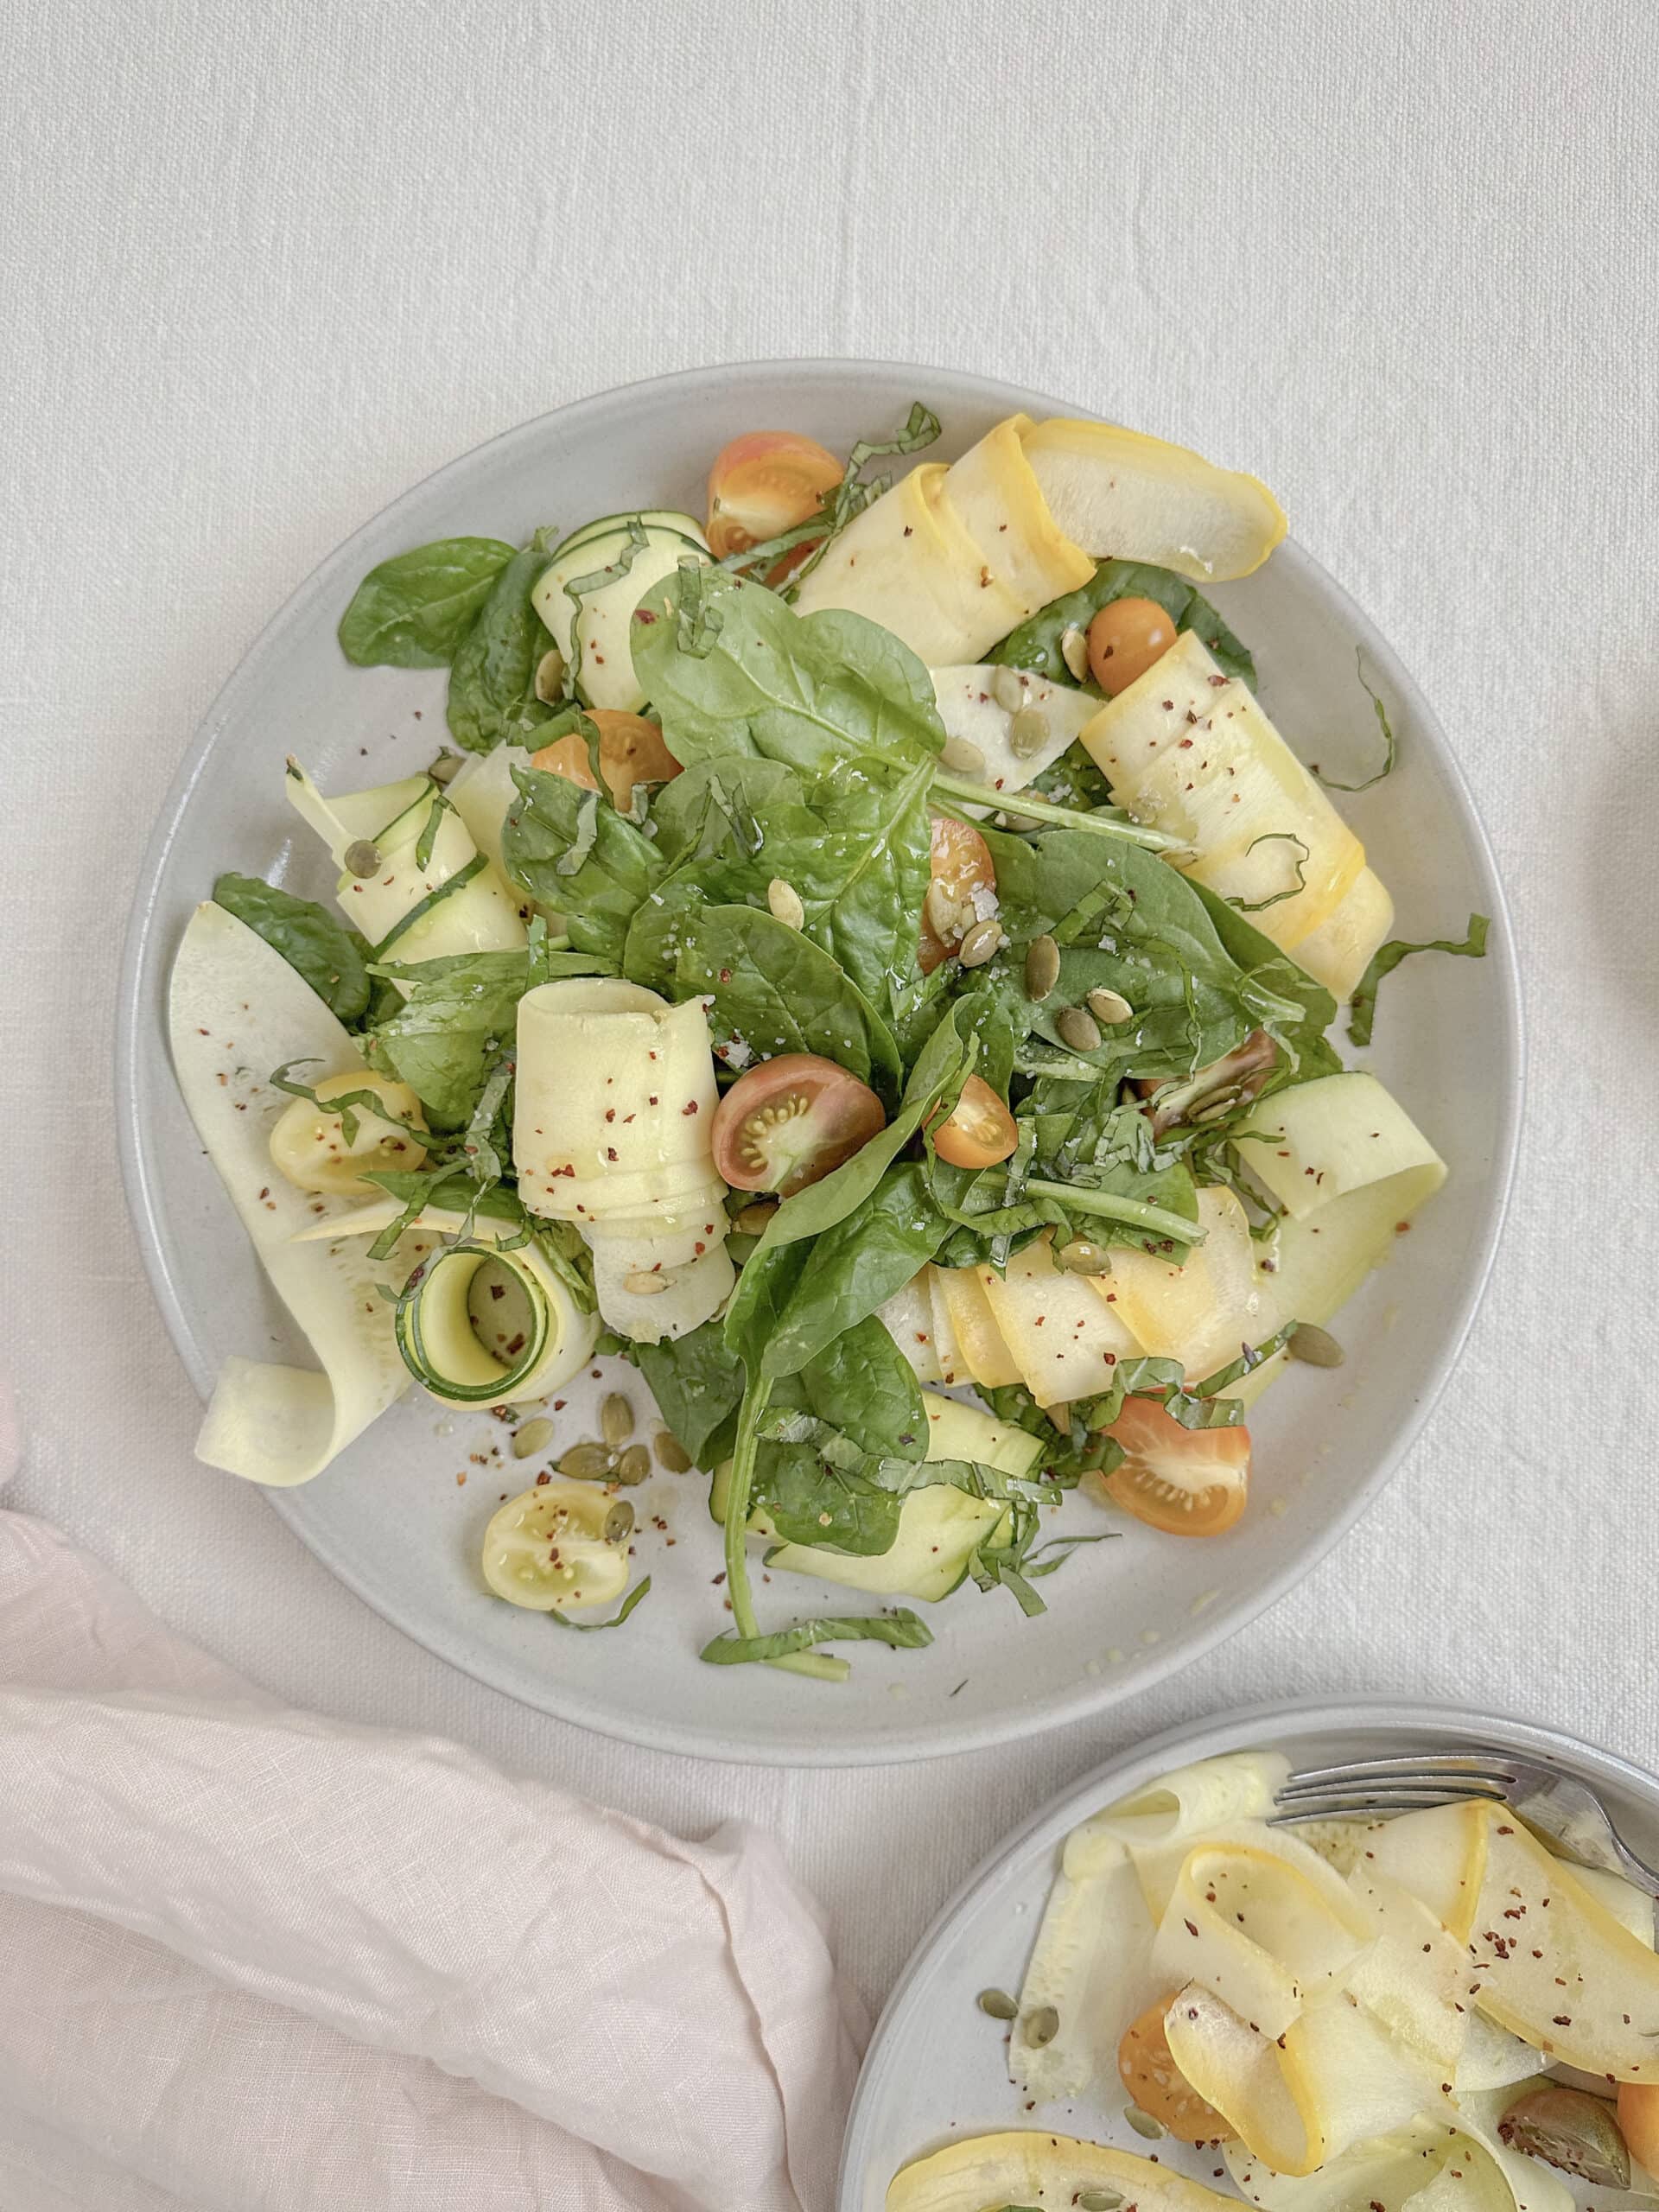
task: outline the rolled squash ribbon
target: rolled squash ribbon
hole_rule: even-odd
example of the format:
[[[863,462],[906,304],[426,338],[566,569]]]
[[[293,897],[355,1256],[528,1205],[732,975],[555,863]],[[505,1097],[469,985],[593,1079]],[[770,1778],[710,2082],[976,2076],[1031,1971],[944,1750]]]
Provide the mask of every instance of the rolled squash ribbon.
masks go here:
[[[1393,921],[1392,902],[1365,859],[1363,846],[1241,680],[1226,676],[1196,633],[1190,631],[1084,726],[1079,739],[1111,784],[1114,798],[1140,820],[1180,839],[1190,855],[1176,865],[1219,896],[1244,905],[1258,929],[1341,1000],[1349,997]]]
[[[457,1405],[514,1403],[542,1397],[572,1379],[590,1356],[599,1331],[598,1314],[582,1310],[535,1239],[505,1250],[519,1233],[518,1222],[480,1214],[472,1217],[431,1207],[421,1212],[398,1245],[399,1260],[411,1263],[405,1287],[413,1289],[396,1314],[396,1346],[409,1372],[436,1399]],[[300,1232],[302,1243],[375,1237],[404,1211],[390,1198],[372,1201]]]
[[[1236,2204],[1156,2162],[1092,2143],[1044,2132],[1017,2130],[967,2138],[906,2165],[888,2186],[885,2212],[1001,2212],[1001,2208],[1029,2208],[1034,2212],[1071,2212],[1084,2191],[1108,2190],[1140,2212],[1238,2212]]]
[[[327,845],[339,873],[336,901],[346,918],[385,958],[408,963],[458,955],[522,948],[528,939],[520,905],[493,861],[481,853],[460,811],[448,802],[438,785],[424,774],[327,799],[303,768],[290,758],[284,785],[291,805]],[[353,847],[373,847],[378,865],[361,876],[346,864]]]
[[[712,1127],[717,1096],[706,1015],[700,1000],[671,1007],[656,993],[616,979],[563,979],[529,991],[518,1005],[513,1149],[521,1201],[533,1212],[578,1224],[594,1255],[595,1290],[605,1320],[637,1342],[685,1334],[720,1310],[735,1279],[726,1246],[725,1185],[713,1165]]]
[[[410,1380],[395,1343],[391,1313],[375,1289],[385,1270],[368,1258],[365,1242],[295,1242],[302,1230],[332,1224],[350,1204],[296,1190],[271,1165],[270,1130],[291,1102],[268,1083],[269,1071],[285,1061],[311,1060],[330,1073],[366,1071],[352,1040],[333,1014],[284,958],[222,907],[200,906],[186,929],[169,981],[169,1031],[175,1073],[198,1133],[270,1281],[319,1359],[320,1371],[231,1357],[225,1362],[197,1440],[196,1455],[207,1464],[264,1484],[287,1487],[317,1475],[404,1391]]]
[[[974,663],[1037,609],[1088,582],[1104,556],[1160,564],[1198,582],[1250,573],[1283,537],[1284,515],[1256,479],[1217,468],[1187,449],[1107,424],[1057,418],[1039,424],[1019,414],[998,424],[954,464],[921,463],[843,530],[799,589],[801,613],[835,607],[862,613],[894,632],[935,668]]]

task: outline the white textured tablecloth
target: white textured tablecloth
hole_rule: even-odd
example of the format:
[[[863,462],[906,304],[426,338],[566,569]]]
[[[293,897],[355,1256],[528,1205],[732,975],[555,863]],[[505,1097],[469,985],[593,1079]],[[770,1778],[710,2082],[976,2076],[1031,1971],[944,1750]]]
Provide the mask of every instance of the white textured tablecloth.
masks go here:
[[[1656,1293],[1655,822],[1659,821],[1659,509],[1655,416],[1659,16],[1646,0],[704,0],[704,5],[363,0],[18,0],[1,35],[0,671],[4,1338],[32,1444],[16,1503],[60,1522],[177,1626],[287,1700],[360,1720],[429,1729],[692,1835],[734,1812],[769,1825],[836,1915],[852,1976],[878,1998],[947,1890],[1016,1818],[1115,1745],[1183,1715],[1294,1691],[1384,1689],[1490,1702],[1659,1759],[1659,1689],[1651,1670]],[[1491,1291],[1452,1390],[1389,1493],[1319,1570],[1255,1626],[1131,1711],[994,1753],[905,1769],[813,1774],[728,1770],[620,1748],[519,1708],[429,1659],[328,1579],[252,1490],[192,1462],[199,1408],[149,1300],[115,1171],[108,1074],[113,976],[131,883],[153,811],[207,702],[267,615],[327,550],[409,482],[493,431],[591,389],[710,359],[826,353],[912,358],[1027,380],[1260,472],[1300,537],[1402,650],[1451,731],[1496,841],[1521,934],[1531,1026],[1531,1095],[1519,1193]]]

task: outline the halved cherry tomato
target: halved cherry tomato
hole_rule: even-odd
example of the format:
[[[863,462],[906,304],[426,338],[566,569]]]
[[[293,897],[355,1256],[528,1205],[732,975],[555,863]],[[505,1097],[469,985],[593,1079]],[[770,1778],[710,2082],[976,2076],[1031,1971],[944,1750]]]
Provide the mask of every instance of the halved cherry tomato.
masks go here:
[[[1184,1536],[1211,1536],[1228,1531],[1240,1518],[1247,1502],[1251,1453],[1249,1433],[1243,1425],[1189,1431],[1154,1399],[1130,1396],[1106,1433],[1123,1448],[1124,1459],[1103,1480],[1111,1500],[1144,1522],[1164,1532]]]
[[[969,823],[937,813],[932,817],[930,855],[932,884],[943,887],[945,902],[955,902],[971,920],[971,894],[975,889],[995,889],[995,868],[989,849],[981,833]],[[938,928],[925,906],[920,925],[918,960],[923,974],[931,974],[955,950],[963,931],[957,928],[948,940]]]
[[[721,559],[772,538],[810,518],[844,474],[842,462],[815,441],[791,431],[756,431],[733,440],[718,455],[709,473],[707,537],[715,556]]]
[[[1618,2088],[1617,2116],[1630,2154],[1650,2173],[1659,2170],[1659,2083],[1620,2082]]]
[[[931,1133],[938,1156],[954,1166],[976,1169],[988,1166],[1009,1157],[1016,1148],[1018,1135],[1014,1117],[1004,1100],[979,1076],[969,1075],[952,1114]]]
[[[1177,2067],[1167,2042],[1164,2019],[1174,1998],[1173,1993],[1154,2002],[1124,2032],[1118,2049],[1118,2068],[1122,2082],[1135,2106],[1164,2126],[1179,2140],[1197,2144],[1224,2139],[1235,2131],[1193,2088]]]
[[[658,725],[645,717],[616,710],[598,708],[584,710],[600,732],[600,762],[604,781],[619,810],[630,809],[635,783],[661,784],[682,773],[682,765],[670,753]],[[585,734],[578,728],[532,754],[531,766],[562,776],[586,790],[596,790]]]
[[[823,1178],[857,1152],[885,1127],[885,1114],[874,1091],[848,1071],[820,1055],[793,1053],[752,1067],[722,1096],[713,1120],[712,1136],[715,1167],[728,1184],[736,1188],[790,1195]]]
[[[1108,697],[1115,697],[1158,661],[1175,642],[1176,627],[1165,609],[1154,601],[1144,598],[1121,598],[1109,602],[1094,615],[1086,632],[1090,674]]]

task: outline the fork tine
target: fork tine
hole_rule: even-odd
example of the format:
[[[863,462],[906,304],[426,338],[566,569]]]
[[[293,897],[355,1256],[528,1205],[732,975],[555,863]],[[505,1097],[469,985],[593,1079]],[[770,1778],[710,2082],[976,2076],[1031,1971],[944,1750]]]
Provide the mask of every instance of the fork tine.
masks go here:
[[[1310,1796],[1288,1803],[1280,1799],[1267,1825],[1287,1825],[1323,1820],[1356,1819],[1386,1812],[1409,1812],[1472,1799],[1500,1803],[1506,1802],[1503,1790],[1475,1783],[1447,1783],[1416,1789],[1384,1784],[1371,1791],[1339,1791],[1323,1796]]]
[[[1363,1787],[1371,1783],[1409,1784],[1471,1780],[1504,1788],[1516,1787],[1516,1778],[1511,1769],[1497,1756],[1462,1755],[1390,1758],[1302,1770],[1292,1776],[1275,1794],[1281,1799],[1332,1787]]]

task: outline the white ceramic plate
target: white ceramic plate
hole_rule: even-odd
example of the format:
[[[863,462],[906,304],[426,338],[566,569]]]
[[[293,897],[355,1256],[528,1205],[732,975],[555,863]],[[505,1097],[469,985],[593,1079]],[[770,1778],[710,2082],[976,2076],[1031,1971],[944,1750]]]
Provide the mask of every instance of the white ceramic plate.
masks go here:
[[[936,1919],[890,1996],[865,2058],[844,2141],[837,2212],[881,2212],[890,2179],[909,2160],[976,2133],[1042,2126],[1144,2156],[1148,2147],[1122,2120],[1125,2101],[1115,2087],[1029,2110],[1006,2074],[1005,2026],[978,2010],[977,1993],[989,1986],[1018,1992],[1065,1834],[1090,1815],[1178,1764],[1246,1748],[1282,1751],[1297,1767],[1314,1766],[1371,1756],[1485,1745],[1547,1761],[1596,1789],[1629,1845],[1650,1860],[1659,1859],[1659,1781],[1620,1758],[1549,1730],[1440,1705],[1309,1701],[1254,1708],[1174,1729],[1105,1764],[1041,1811],[968,1879]],[[1159,2160],[1231,2197],[1231,2183],[1215,2179],[1216,2157],[1165,2139],[1155,2146]]]
[[[1417,962],[1389,988],[1373,1063],[1451,1164],[1451,1182],[1340,1327],[1356,1353],[1339,1374],[1304,1369],[1270,1392],[1256,1418],[1258,1493],[1240,1530],[1212,1544],[1180,1544],[1131,1526],[1121,1542],[1086,1548],[1045,1586],[1050,1613],[1028,1624],[1005,1594],[966,1592],[929,1613],[937,1642],[925,1653],[858,1647],[849,1684],[833,1688],[771,1669],[702,1667],[696,1650],[722,1624],[717,1538],[697,1478],[653,1483],[639,1555],[654,1589],[619,1635],[578,1637],[486,1598],[474,1566],[481,1524],[518,1475],[469,1459],[501,1434],[486,1415],[446,1415],[414,1392],[316,1481],[270,1500],[318,1556],[390,1621],[480,1680],[554,1713],[635,1742],[721,1758],[817,1764],[875,1762],[978,1747],[1096,1712],[1180,1666],[1239,1627],[1309,1568],[1387,1480],[1455,1360],[1491,1262],[1513,1159],[1520,1088],[1519,1020],[1512,950],[1490,853],[1445,739],[1410,678],[1363,617],[1306,555],[1287,543],[1260,575],[1214,594],[1256,656],[1265,702],[1291,737],[1350,779],[1376,757],[1372,707],[1355,678],[1356,646],[1387,700],[1401,746],[1397,772],[1347,805],[1413,936],[1460,934],[1471,908],[1493,918],[1488,960]],[[125,957],[117,1054],[120,1130],[125,1183],[152,1282],[190,1376],[204,1397],[226,1353],[308,1361],[245,1240],[177,1096],[164,1038],[166,977],[185,918],[226,868],[328,897],[325,857],[283,805],[283,758],[302,754],[325,789],[364,786],[424,765],[444,739],[444,674],[353,669],[338,652],[334,626],[361,575],[391,553],[457,531],[513,538],[635,504],[702,507],[702,472],[727,438],[754,426],[798,425],[836,448],[900,423],[915,397],[937,409],[949,456],[1012,410],[1077,413],[1071,404],[950,372],[833,361],[731,366],[669,378],[581,402],[498,438],[419,485],[340,548],[280,612],[216,701],[165,803],[143,868]],[[767,1620],[824,1609],[830,1592],[795,1577],[760,1587]],[[592,1433],[596,1381],[583,1378],[561,1419],[569,1440]]]

